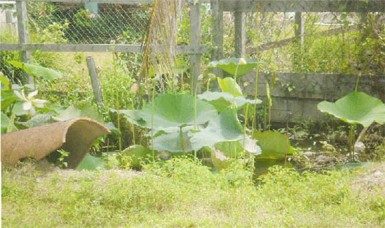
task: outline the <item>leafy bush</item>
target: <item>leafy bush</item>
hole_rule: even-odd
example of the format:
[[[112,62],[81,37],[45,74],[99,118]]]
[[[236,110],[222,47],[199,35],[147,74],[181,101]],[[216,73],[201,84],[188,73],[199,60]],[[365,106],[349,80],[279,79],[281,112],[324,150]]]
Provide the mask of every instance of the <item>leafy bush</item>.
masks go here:
[[[24,81],[25,81],[25,77],[22,70],[14,67],[10,64],[9,65],[9,61],[17,61],[21,58],[19,52],[1,51],[0,52],[0,72],[2,72],[11,82],[15,84],[19,84]]]

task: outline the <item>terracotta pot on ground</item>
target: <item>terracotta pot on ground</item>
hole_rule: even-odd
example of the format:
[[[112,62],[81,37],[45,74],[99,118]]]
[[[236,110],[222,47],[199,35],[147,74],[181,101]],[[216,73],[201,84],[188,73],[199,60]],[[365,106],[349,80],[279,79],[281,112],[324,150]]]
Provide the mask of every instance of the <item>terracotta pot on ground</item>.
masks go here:
[[[69,156],[67,158],[68,168],[76,168],[90,148],[95,139],[110,132],[105,126],[93,120],[86,118],[77,118],[71,120],[53,123],[45,125],[8,133],[1,136],[1,158],[3,164],[14,164],[19,160],[23,158],[30,157],[39,160],[44,158],[53,152],[61,148],[69,152]]]

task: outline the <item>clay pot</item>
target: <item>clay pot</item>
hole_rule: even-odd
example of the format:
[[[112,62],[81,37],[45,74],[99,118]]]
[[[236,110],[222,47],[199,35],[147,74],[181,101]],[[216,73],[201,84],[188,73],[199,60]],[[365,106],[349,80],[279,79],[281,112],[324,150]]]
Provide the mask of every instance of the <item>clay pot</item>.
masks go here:
[[[68,168],[76,168],[90,148],[95,139],[105,134],[109,133],[109,130],[103,125],[93,120],[86,118],[77,118],[66,121],[53,123],[18,131],[8,133],[1,136],[1,155],[2,163],[7,164],[15,164],[20,159],[30,157],[39,160],[44,158],[53,152],[61,148],[69,152],[69,156],[66,158],[68,163]]]

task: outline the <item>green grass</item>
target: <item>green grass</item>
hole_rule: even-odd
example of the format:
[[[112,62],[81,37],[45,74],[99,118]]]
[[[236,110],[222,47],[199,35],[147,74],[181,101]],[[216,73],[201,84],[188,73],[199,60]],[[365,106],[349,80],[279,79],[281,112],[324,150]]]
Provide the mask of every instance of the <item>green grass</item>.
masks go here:
[[[113,170],[93,172],[87,171],[58,171],[44,172],[31,162],[16,168],[2,168],[2,223],[4,227],[364,227],[380,227],[385,225],[385,196],[378,194],[367,194],[354,190],[351,186],[352,175],[344,171],[321,174],[311,173],[299,174],[294,170],[275,167],[255,184],[251,182],[249,173],[236,164],[229,169],[216,173],[211,172],[208,168],[191,159],[176,158],[163,163],[156,163],[147,166],[145,172],[139,173],[120,170]]]

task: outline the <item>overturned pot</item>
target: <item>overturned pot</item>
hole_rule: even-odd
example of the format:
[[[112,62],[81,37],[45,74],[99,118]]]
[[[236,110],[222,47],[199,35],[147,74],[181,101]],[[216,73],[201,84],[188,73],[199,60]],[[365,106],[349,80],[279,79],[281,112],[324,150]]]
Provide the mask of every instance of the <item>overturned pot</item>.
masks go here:
[[[29,157],[40,160],[61,148],[69,152],[69,156],[66,159],[69,168],[76,168],[97,138],[110,132],[105,126],[98,122],[87,118],[77,118],[66,121],[53,123],[45,125],[8,133],[1,136],[1,158],[3,164],[15,164],[20,159]]]

